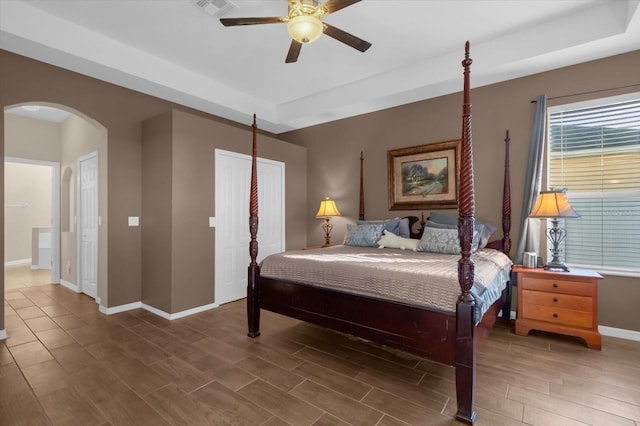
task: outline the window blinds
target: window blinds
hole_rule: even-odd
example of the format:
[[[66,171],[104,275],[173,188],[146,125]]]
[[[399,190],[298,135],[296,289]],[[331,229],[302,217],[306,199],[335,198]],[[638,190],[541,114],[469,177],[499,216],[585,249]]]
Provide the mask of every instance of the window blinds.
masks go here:
[[[640,273],[640,94],[636,100],[605,104],[593,107],[550,112],[549,117],[548,160],[548,178],[549,186],[557,189],[566,188],[569,201],[582,218],[563,220],[567,235],[564,243],[564,262],[587,267],[608,269],[621,272]]]

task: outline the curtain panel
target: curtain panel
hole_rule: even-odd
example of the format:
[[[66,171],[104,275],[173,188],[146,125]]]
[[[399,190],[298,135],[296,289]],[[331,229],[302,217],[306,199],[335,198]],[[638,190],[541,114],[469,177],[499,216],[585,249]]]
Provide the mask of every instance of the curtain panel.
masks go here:
[[[526,176],[523,191],[523,197],[522,210],[520,222],[520,237],[514,262],[517,264],[522,264],[523,253],[531,251],[541,255],[539,251],[540,245],[540,219],[529,219],[528,217],[541,190],[544,150],[544,143],[546,132],[546,95],[539,95],[536,99],[536,106],[529,146]]]

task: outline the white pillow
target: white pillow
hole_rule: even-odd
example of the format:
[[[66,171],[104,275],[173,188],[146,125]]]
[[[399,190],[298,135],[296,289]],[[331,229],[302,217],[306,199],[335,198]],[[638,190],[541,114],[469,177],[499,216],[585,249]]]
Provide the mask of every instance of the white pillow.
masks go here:
[[[389,231],[384,230],[382,237],[377,242],[379,248],[398,248],[403,250],[407,249],[408,250],[417,251],[419,240],[401,237]]]

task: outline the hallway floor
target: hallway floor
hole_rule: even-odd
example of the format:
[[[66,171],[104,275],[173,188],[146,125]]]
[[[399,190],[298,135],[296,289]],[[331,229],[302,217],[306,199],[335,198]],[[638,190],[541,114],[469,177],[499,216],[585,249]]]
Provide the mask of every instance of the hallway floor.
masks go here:
[[[12,265],[4,267],[4,275],[5,291],[42,285],[51,283],[51,270],[47,269],[31,270],[29,262],[24,264]]]
[[[400,352],[388,350],[311,325],[263,311],[261,337],[254,339],[247,338],[244,300],[171,322],[141,309],[108,316],[99,313],[95,301],[84,295],[75,293],[59,285],[40,285],[5,291],[5,304],[7,340],[0,343],[0,425],[294,425],[454,425],[455,389],[453,368]],[[592,351],[575,339],[539,333],[524,337],[514,335],[511,324],[497,324],[479,354],[476,400],[478,417],[476,425],[619,425],[640,426],[640,343],[603,337],[603,351]]]

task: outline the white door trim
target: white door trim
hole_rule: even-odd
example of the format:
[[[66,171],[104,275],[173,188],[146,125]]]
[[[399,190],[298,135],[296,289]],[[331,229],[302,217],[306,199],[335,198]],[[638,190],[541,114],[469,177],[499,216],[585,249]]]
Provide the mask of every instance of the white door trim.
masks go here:
[[[52,232],[52,247],[51,258],[52,262],[51,275],[51,283],[60,283],[60,194],[60,163],[56,162],[29,159],[16,157],[6,156],[4,160],[6,162],[26,164],[46,166],[52,167],[52,204],[51,208]]]

